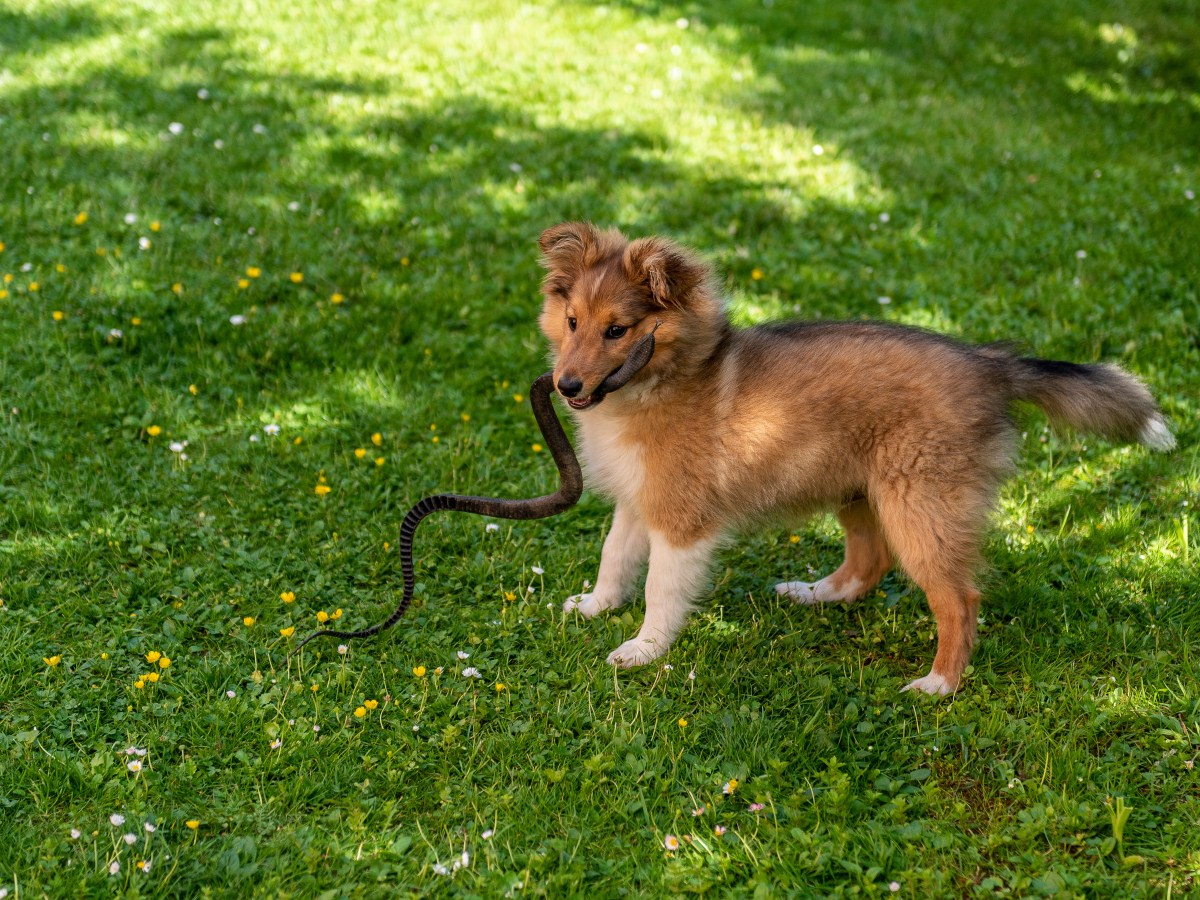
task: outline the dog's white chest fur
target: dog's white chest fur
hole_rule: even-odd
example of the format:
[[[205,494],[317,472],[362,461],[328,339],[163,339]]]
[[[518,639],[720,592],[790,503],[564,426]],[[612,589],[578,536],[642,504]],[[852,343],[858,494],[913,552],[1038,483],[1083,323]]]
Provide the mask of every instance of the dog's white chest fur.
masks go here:
[[[596,410],[577,417],[580,452],[589,486],[620,502],[633,502],[640,491],[644,478],[644,462],[641,448],[625,436],[621,417],[605,414],[606,410]]]

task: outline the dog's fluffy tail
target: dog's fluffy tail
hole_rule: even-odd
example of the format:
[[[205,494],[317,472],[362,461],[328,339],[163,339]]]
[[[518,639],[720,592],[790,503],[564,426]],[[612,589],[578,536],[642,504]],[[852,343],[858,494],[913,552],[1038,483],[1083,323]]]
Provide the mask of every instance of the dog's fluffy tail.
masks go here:
[[[1175,439],[1149,390],[1140,380],[1117,366],[1109,364],[1082,364],[1034,358],[1009,357],[1011,378],[1016,399],[1029,401],[1041,407],[1054,425],[1064,425],[1077,430],[1096,433],[1111,439],[1128,442],[1137,441],[1154,450],[1165,451],[1175,447]]]

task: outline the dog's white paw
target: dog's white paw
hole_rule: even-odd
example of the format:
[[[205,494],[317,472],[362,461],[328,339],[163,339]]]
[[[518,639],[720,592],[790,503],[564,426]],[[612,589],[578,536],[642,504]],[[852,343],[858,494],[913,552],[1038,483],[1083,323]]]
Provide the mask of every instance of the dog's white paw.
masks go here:
[[[602,600],[593,593],[585,593],[567,598],[563,605],[564,612],[576,611],[585,618],[591,618],[602,612],[615,607],[619,604]]]
[[[664,654],[668,648],[664,644],[650,640],[636,637],[625,642],[609,654],[607,662],[612,665],[622,668],[629,668],[645,664]]]
[[[829,577],[813,583],[797,581],[776,584],[775,589],[778,595],[787,597],[800,604],[811,605],[819,603],[845,601],[854,599],[860,587],[858,581],[851,581],[839,588],[835,588]]]
[[[902,691],[916,690],[934,696],[944,696],[955,692],[955,687],[946,678],[931,671],[927,676],[915,680],[904,687]]]

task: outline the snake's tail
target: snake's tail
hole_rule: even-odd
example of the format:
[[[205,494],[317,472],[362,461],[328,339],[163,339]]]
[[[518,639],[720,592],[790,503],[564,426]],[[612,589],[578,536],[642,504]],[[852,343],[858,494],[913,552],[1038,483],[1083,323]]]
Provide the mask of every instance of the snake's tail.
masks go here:
[[[318,637],[328,636],[346,639],[369,637],[391,627],[405,614],[411,603],[415,587],[415,572],[412,554],[415,531],[422,520],[430,514],[441,510],[462,508],[458,501],[471,499],[449,494],[440,494],[424,498],[408,511],[401,525],[399,543],[403,581],[402,597],[396,608],[386,620],[368,628],[357,631],[320,630],[304,638],[288,655],[289,659],[302,649],[307,643]]]

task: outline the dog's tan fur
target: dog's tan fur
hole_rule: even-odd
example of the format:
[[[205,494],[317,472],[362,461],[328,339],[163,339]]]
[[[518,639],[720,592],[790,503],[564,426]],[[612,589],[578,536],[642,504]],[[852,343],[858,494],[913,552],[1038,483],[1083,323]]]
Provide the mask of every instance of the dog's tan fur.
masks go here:
[[[846,532],[846,560],[835,573],[815,583],[782,583],[776,590],[801,602],[851,601],[868,592],[896,562],[925,592],[938,626],[938,647],[931,673],[909,685],[936,694],[956,690],[975,639],[980,594],[974,584],[982,535],[1001,480],[1011,469],[1015,432],[1008,411],[1013,400],[1037,401],[1058,422],[1166,449],[1172,438],[1144,385],[1118,368],[1021,359],[1000,348],[968,346],[935,334],[878,323],[813,323],[733,329],[709,267],[690,252],[658,236],[629,241],[617,231],[568,222],[547,230],[541,237],[545,303],[539,322],[552,348],[556,384],[580,383],[576,406],[622,363],[634,343],[658,323],[655,354],[646,368],[624,388],[576,414],[581,454],[592,484],[617,502],[613,528],[605,542],[596,589],[567,603],[587,616],[626,602],[648,557],[647,615],[641,632],[609,656],[616,665],[637,665],[666,652],[703,584],[711,552],[731,532],[767,520],[787,520],[834,508]],[[604,336],[613,324],[628,328],[623,337]]]

